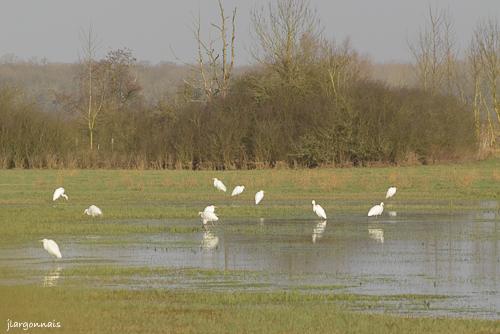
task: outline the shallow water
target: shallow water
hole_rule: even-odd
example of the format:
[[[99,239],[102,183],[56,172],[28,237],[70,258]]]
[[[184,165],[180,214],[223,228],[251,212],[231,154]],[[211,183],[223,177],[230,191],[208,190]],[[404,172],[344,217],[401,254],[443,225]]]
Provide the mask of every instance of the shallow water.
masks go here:
[[[409,303],[404,300],[381,304],[377,310],[413,314],[500,318],[500,218],[496,209],[485,204],[480,211],[457,214],[405,214],[399,212],[373,219],[358,215],[338,215],[326,222],[315,220],[279,220],[275,219],[223,220],[207,231],[191,233],[172,233],[106,236],[57,237],[64,258],[59,261],[52,260],[39,243],[0,245],[0,284],[7,285],[33,283],[49,286],[81,284],[97,287],[126,288],[179,288],[221,290],[301,290],[313,293],[349,293],[375,295],[429,295],[429,299],[421,298]],[[122,275],[88,276],[71,273],[75,268],[91,266],[211,269],[209,273],[192,271],[187,274],[181,270],[166,274]],[[196,226],[201,223],[197,220],[170,220],[166,221],[137,221],[126,223]]]

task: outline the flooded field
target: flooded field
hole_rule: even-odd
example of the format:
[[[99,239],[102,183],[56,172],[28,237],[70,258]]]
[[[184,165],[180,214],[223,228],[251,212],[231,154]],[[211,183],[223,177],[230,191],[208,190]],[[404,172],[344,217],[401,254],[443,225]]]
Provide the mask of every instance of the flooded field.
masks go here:
[[[325,222],[315,220],[247,219],[223,219],[214,226],[204,230],[197,230],[200,220],[102,220],[102,224],[138,224],[150,226],[193,227],[194,232],[143,233],[139,234],[62,236],[57,239],[64,259],[58,261],[52,260],[36,241],[0,245],[0,285],[15,285],[31,283],[47,287],[58,286],[87,286],[101,288],[140,289],[158,288],[173,289],[199,289],[213,291],[284,291],[294,290],[310,293],[335,294],[343,293],[386,297],[383,302],[370,306],[371,310],[417,315],[474,317],[500,319],[500,220],[496,202],[481,202],[479,210],[462,213],[405,213],[388,210],[382,217],[368,219],[362,215],[338,214]],[[351,309],[365,309],[363,304],[349,303]]]

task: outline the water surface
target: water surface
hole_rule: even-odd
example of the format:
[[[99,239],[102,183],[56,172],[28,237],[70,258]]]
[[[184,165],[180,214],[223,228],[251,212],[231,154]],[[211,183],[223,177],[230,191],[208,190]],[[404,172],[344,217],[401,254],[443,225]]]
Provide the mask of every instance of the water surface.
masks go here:
[[[398,313],[495,318],[500,318],[499,280],[500,276],[500,221],[497,210],[486,204],[479,211],[457,214],[435,213],[402,214],[394,212],[375,219],[369,219],[360,215],[337,215],[325,222],[317,220],[282,220],[276,219],[224,220],[207,230],[191,233],[167,233],[111,236],[89,235],[56,238],[64,258],[59,261],[52,260],[35,239],[32,243],[0,245],[0,284],[7,285],[34,283],[49,287],[60,285],[85,285],[108,288],[168,288],[205,289],[216,291],[241,290],[250,291],[299,290],[311,293],[348,293],[374,295],[424,295],[430,298],[417,299],[414,303],[398,302],[380,305],[380,309]],[[126,268],[165,268],[178,269],[165,274],[151,273],[130,275],[110,274],[98,275],[78,273],[75,268],[103,268],[99,266]],[[199,220],[122,221],[131,224],[157,224],[177,226],[199,226]],[[187,272],[181,269],[192,268]]]

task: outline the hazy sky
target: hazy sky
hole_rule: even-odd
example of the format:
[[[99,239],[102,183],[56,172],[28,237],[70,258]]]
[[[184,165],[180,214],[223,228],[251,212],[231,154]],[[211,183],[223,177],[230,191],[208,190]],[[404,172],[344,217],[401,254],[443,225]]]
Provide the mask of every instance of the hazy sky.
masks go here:
[[[129,47],[137,58],[155,63],[161,61],[176,61],[170,49],[171,47],[179,59],[190,61],[194,59],[196,45],[190,29],[191,18],[201,10],[202,26],[208,28],[210,23],[217,20],[217,0],[79,0],[0,0],[2,7],[0,14],[0,55],[12,53],[24,59],[46,57],[50,61],[73,62],[78,59],[79,41],[79,31],[92,24],[100,39],[102,54],[112,48]],[[414,39],[420,27],[424,24],[428,4],[441,8],[448,8],[454,20],[457,41],[465,46],[470,39],[473,28],[479,19],[500,17],[500,0],[349,0],[311,0],[312,6],[316,8],[322,21],[327,36],[339,40],[349,37],[354,47],[362,53],[370,55],[373,60],[382,62],[411,60],[406,40]],[[223,0],[227,11],[236,6],[238,10],[237,29],[237,61],[241,64],[250,61],[247,50],[252,46],[249,13],[252,8],[266,4],[269,0],[246,1],[242,0]]]

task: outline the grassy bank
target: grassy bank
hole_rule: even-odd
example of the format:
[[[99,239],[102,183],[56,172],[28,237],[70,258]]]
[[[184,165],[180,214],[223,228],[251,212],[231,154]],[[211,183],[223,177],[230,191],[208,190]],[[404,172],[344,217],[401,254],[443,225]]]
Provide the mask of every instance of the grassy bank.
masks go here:
[[[0,243],[14,247],[19,240],[33,242],[42,237],[56,238],[60,235],[110,235],[141,233],[190,233],[200,230],[196,213],[207,204],[217,204],[222,223],[225,218],[312,218],[310,199],[319,201],[333,219],[342,214],[364,216],[371,205],[383,200],[388,185],[398,185],[398,195],[387,203],[400,211],[419,212],[437,210],[459,211],[477,208],[480,200],[498,200],[500,196],[500,159],[467,164],[393,168],[292,170],[265,170],[218,172],[101,170],[0,170]],[[232,292],[211,292],[203,290],[178,290],[151,288],[142,290],[122,289],[127,283],[141,276],[191,280],[209,281],[210,276],[225,276],[229,282],[249,272],[215,272],[210,270],[159,268],[126,268],[93,266],[67,266],[58,285],[48,288],[28,284],[0,287],[0,326],[7,327],[7,319],[14,321],[59,321],[62,329],[35,329],[33,333],[55,332],[66,333],[228,333],[236,332],[263,333],[500,333],[499,321],[428,318],[418,318],[381,314],[355,313],[353,309],[367,311],[397,311],[398,303],[405,301],[420,311],[429,299],[441,297],[420,295],[392,296],[369,296],[349,294],[337,286],[301,286],[299,290],[269,293],[236,291]],[[242,195],[234,198],[213,188],[211,177],[220,177],[230,190],[236,185],[243,184],[248,188]],[[92,203],[103,208],[104,217],[95,219],[84,216],[82,211]],[[70,201],[52,202],[52,191],[59,186],[65,186]],[[254,193],[261,188],[267,192],[262,204],[256,207],[253,203]],[[15,280],[20,276],[7,268],[0,268],[0,277]],[[32,268],[23,268],[23,275],[40,279],[40,272]],[[112,286],[117,279],[123,284],[110,289],[101,286]],[[192,225],[180,219],[193,219]],[[18,328],[8,333],[25,332]]]
[[[144,291],[67,289],[57,288],[44,289],[30,286],[12,288],[0,287],[0,294],[8,303],[1,307],[0,319],[18,321],[57,321],[61,323],[61,330],[33,330],[33,333],[59,332],[64,333],[258,333],[450,333],[499,333],[500,323],[493,321],[401,317],[375,314],[360,314],[347,312],[334,304],[336,296],[306,295],[294,293],[228,293],[190,292],[159,290]],[[19,329],[12,329],[12,333],[23,331]]]
[[[181,231],[191,232],[193,228],[180,225],[175,227],[158,224],[133,224],[134,219],[163,219],[188,218],[197,219],[197,212],[208,204],[216,204],[221,218],[263,217],[268,218],[310,218],[312,214],[310,206],[311,199],[318,201],[334,219],[336,213],[364,215],[370,206],[383,200],[388,185],[397,185],[399,190],[395,198],[388,202],[402,211],[464,210],[477,207],[477,200],[495,200],[500,198],[500,159],[464,164],[409,167],[290,170],[262,170],[221,172],[105,170],[0,170],[0,226],[3,232],[0,238],[31,238],[46,235],[93,233],[107,234]],[[91,204],[96,204],[104,210],[104,220],[93,220],[83,215],[83,210]],[[53,203],[51,198],[53,190],[59,186],[65,186],[70,200]],[[228,193],[219,192],[212,185],[211,177],[220,177],[228,187]],[[253,196],[259,189],[264,189],[266,194],[262,204],[256,207],[253,203]],[[246,186],[245,193],[235,198],[228,194],[234,186],[241,184]]]

